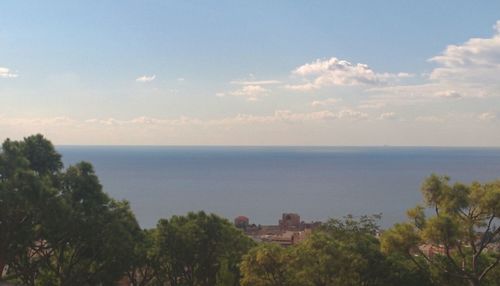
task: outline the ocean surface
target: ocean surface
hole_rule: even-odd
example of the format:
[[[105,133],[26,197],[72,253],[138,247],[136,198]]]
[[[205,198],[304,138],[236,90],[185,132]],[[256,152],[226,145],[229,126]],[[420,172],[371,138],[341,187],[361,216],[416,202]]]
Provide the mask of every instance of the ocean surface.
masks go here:
[[[405,219],[405,211],[421,201],[420,184],[424,178],[434,172],[451,176],[452,181],[470,182],[475,180],[484,181],[500,179],[500,148],[425,148],[403,147],[134,147],[58,146],[57,150],[62,154],[65,166],[84,160],[93,164],[106,192],[116,199],[128,199],[142,227],[153,227],[159,218],[167,218],[173,215],[183,215],[190,211],[203,210],[221,215],[231,220],[238,215],[248,216],[253,224],[276,224],[282,212],[297,212],[304,221],[319,220],[351,214],[357,215],[383,213],[382,226],[387,227],[394,223]]]

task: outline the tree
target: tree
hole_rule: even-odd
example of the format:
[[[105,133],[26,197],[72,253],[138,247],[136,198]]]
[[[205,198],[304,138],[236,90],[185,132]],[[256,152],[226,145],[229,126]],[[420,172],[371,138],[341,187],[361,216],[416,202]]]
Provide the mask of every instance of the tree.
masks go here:
[[[330,240],[337,242],[340,253],[347,257],[352,257],[346,260],[352,263],[342,276],[348,277],[348,273],[357,274],[359,282],[353,284],[362,285],[390,285],[389,276],[390,278],[390,272],[384,256],[380,251],[380,247],[379,242],[376,236],[379,232],[378,222],[381,218],[381,214],[369,216],[363,216],[356,218],[351,215],[346,216],[342,219],[330,219],[321,229],[329,236]],[[353,283],[338,283],[335,285],[348,285]]]
[[[132,257],[130,267],[127,272],[127,276],[132,286],[142,286],[153,285],[158,281],[159,259],[159,254],[156,242],[156,229],[152,229],[150,230],[144,230],[134,236],[134,241],[135,243]]]
[[[495,224],[500,216],[500,181],[482,184],[476,181],[469,185],[460,183],[450,184],[450,178],[433,174],[424,181],[421,188],[424,198],[425,206],[419,206],[408,211],[409,222],[396,225],[382,236],[382,249],[387,253],[398,253],[406,256],[422,269],[426,268],[422,261],[428,264],[434,275],[434,279],[442,284],[447,283],[455,285],[464,282],[474,286],[481,285],[488,279],[488,275],[498,267],[500,260],[500,251],[497,246],[500,238],[500,227]],[[443,250],[436,255],[428,255],[418,247],[425,244]],[[426,207],[434,214],[428,217]]]
[[[288,248],[284,248],[273,244],[263,244],[251,250],[244,258],[242,265],[242,285],[265,285],[336,286],[359,285],[369,286],[404,285],[430,285],[426,273],[415,269],[406,264],[407,260],[394,256],[385,256],[380,249],[380,243],[376,236],[379,231],[378,222],[380,215],[355,217],[350,215],[340,219],[330,219],[321,228],[317,229],[307,238],[299,243]]]
[[[378,285],[429,285],[426,274],[420,271],[416,271],[407,265],[406,261],[397,256],[388,256],[381,252],[380,247],[380,242],[377,236],[380,232],[378,223],[382,216],[381,214],[368,216],[364,215],[356,218],[351,215],[346,216],[341,219],[330,219],[321,227],[320,231],[328,234],[327,239],[336,242],[339,253],[337,256],[341,259],[347,260],[341,265],[349,265],[349,270],[346,270],[348,274],[342,274],[344,281],[336,283],[335,285],[350,285],[354,283],[345,282],[351,274],[351,281],[358,279],[357,285],[369,285],[373,286]],[[340,270],[342,269],[339,265],[336,269]]]
[[[92,166],[88,163],[83,162],[69,168],[61,177],[61,200],[55,215],[43,225],[44,237],[47,251],[42,253],[46,263],[40,270],[40,279],[49,284],[62,286],[69,285],[85,285],[112,284],[126,274],[134,247],[134,241],[133,237],[140,229],[128,203],[112,200],[104,193]]]
[[[234,275],[233,284],[237,284],[239,280],[239,264],[242,257],[252,245],[252,241],[225,219],[219,217],[213,214],[208,215],[202,211],[197,213],[190,213],[186,216],[174,216],[169,220],[163,219],[159,221],[157,228],[157,237],[159,261],[159,269],[157,279],[168,285],[183,285],[215,286],[222,270],[228,271]]]
[[[19,141],[5,140],[0,153],[0,275],[8,264],[7,276],[0,279],[18,282],[24,285],[112,285],[126,273],[134,246],[134,237],[140,230],[128,203],[111,199],[104,193],[91,164],[83,162],[64,170],[60,155],[56,152],[52,144],[41,135],[34,135]]]
[[[56,151],[52,143],[48,140],[44,138],[42,134],[37,134],[24,138],[23,142],[21,145],[21,149],[24,156],[29,162],[29,168],[37,173],[42,175],[47,174],[53,174],[59,172],[63,167],[61,159],[61,155]]]
[[[54,198],[56,193],[53,187],[53,181],[62,167],[62,163],[52,144],[41,135],[36,135],[25,138],[21,141],[12,141],[8,139],[2,144],[0,155],[0,280],[5,265],[16,266],[23,259],[36,260],[28,257],[33,257],[37,253],[27,250],[37,246],[36,242],[40,240],[40,225],[44,215],[44,210],[49,202]],[[30,277],[29,280],[33,280],[36,267],[32,267],[14,276]]]
[[[286,249],[274,243],[265,243],[251,249],[248,254],[245,255],[241,264],[241,271],[242,273],[241,286],[289,286],[295,279],[293,271],[291,268],[291,261],[292,257],[290,249]]]
[[[310,286],[363,285],[359,269],[367,267],[366,262],[360,254],[350,250],[349,246],[342,242],[334,239],[325,232],[316,232],[302,243],[295,249],[295,267],[296,275],[300,285]]]

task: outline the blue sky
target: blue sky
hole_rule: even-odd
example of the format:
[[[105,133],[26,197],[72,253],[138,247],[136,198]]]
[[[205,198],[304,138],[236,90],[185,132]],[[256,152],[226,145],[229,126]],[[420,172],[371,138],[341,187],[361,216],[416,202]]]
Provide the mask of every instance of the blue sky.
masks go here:
[[[500,2],[494,1],[403,1],[135,1],[4,1],[0,4],[0,137],[19,138],[35,132],[41,132],[58,144],[265,145],[397,145],[500,146],[500,89],[496,79],[500,71]]]

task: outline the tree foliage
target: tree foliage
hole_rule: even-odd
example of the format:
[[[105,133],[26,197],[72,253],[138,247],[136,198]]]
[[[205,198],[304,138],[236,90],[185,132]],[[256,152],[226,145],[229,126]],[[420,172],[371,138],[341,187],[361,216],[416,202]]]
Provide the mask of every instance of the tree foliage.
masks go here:
[[[387,253],[398,253],[407,257],[421,268],[429,267],[435,281],[443,285],[486,285],[490,283],[489,275],[497,269],[500,261],[500,252],[498,248],[498,243],[500,239],[500,227],[496,225],[500,216],[500,181],[485,183],[474,182],[469,185],[460,183],[450,184],[450,178],[433,174],[424,181],[421,188],[423,194],[425,206],[419,206],[408,211],[409,222],[396,225],[385,233],[382,240],[382,249]],[[422,244],[438,249],[437,253],[431,255],[422,250]]]
[[[331,286],[364,285],[429,285],[425,275],[407,265],[405,258],[384,255],[380,250],[379,240],[375,237],[378,232],[378,222],[379,216],[363,216],[359,218],[348,216],[342,219],[331,219],[319,229],[313,232],[311,236],[296,245],[286,248],[271,244],[264,244],[253,249],[245,256],[241,267],[243,276],[242,285],[250,285]]]
[[[233,280],[227,285],[238,285],[239,277],[239,265],[241,257],[253,244],[251,240],[227,221],[213,214],[209,215],[203,212],[190,213],[185,216],[175,216],[168,220],[164,219],[160,220],[157,227],[158,253],[160,261],[159,276],[166,280],[172,285],[194,285],[205,286],[216,285],[221,278],[220,274],[234,273],[232,279],[226,275],[225,279]]]
[[[7,276],[2,278],[20,282],[24,285],[110,285],[123,275],[128,266],[128,255],[133,247],[132,235],[140,230],[133,214],[127,202],[113,200],[104,193],[91,164],[83,162],[64,170],[60,155],[56,152],[52,144],[41,135],[34,135],[19,141],[6,140],[3,144],[0,155],[0,270],[8,266]]]
[[[286,249],[276,244],[262,244],[250,250],[250,252],[245,256],[241,265],[241,269],[243,276],[241,282],[242,286],[279,286],[292,285],[294,279],[293,274],[293,270],[290,264],[292,257],[290,249]]]
[[[112,285],[125,278],[132,286],[239,286],[334,286],[361,285],[365,286],[400,285],[497,285],[500,278],[500,226],[500,181],[487,183],[451,184],[449,177],[433,175],[426,179],[422,185],[424,204],[408,210],[409,221],[395,225],[378,237],[381,231],[378,226],[380,215],[359,217],[347,216],[341,219],[330,219],[303,241],[288,248],[272,244],[257,244],[228,221],[216,215],[200,212],[159,220],[155,229],[141,230],[127,201],[116,201],[105,193],[91,163],[83,162],[65,168],[53,145],[41,135],[33,135],[20,141],[4,140],[0,152],[0,279],[29,286]]]

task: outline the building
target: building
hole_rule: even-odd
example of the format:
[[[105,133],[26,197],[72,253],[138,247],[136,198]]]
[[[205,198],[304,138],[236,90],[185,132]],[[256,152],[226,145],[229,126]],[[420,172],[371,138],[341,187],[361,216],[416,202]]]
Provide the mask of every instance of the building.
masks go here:
[[[303,240],[311,234],[313,229],[321,226],[321,222],[314,222],[306,223],[300,220],[300,215],[295,213],[283,213],[282,216],[277,225],[260,225],[250,224],[249,219],[243,216],[238,216],[234,221],[236,227],[243,229],[246,235],[247,235],[257,242],[271,242],[280,244],[282,246],[288,246],[293,245]]]
[[[300,227],[301,223],[300,219],[300,215],[299,215],[295,213],[284,213],[282,214],[282,218],[283,219],[279,220],[279,225],[281,229],[286,231],[291,229],[294,230],[298,230]]]
[[[245,216],[239,216],[234,219],[234,224],[237,228],[246,229],[249,225],[249,218]]]

